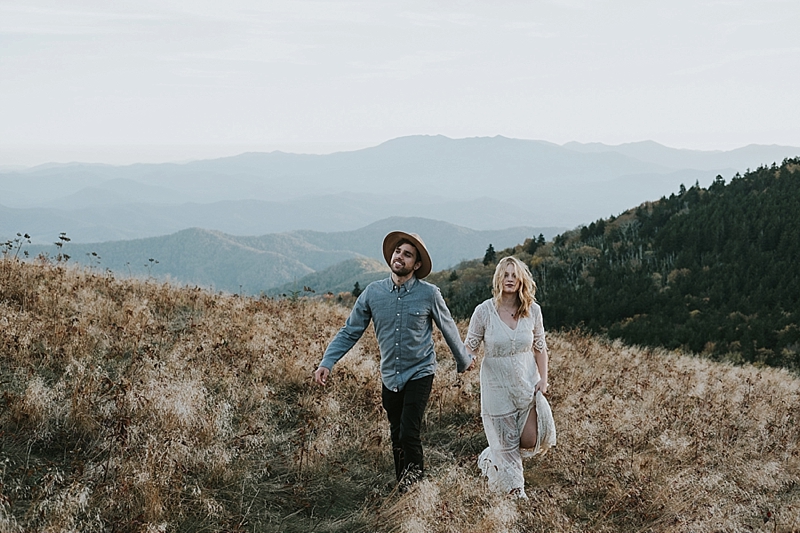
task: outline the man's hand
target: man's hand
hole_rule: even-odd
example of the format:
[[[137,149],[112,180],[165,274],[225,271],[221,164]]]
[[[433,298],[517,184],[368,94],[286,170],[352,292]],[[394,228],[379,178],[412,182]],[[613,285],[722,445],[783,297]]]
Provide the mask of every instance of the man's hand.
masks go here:
[[[322,386],[326,385],[328,378],[330,374],[330,370],[328,368],[320,366],[314,373],[314,379],[317,384]]]
[[[472,360],[468,366],[466,367],[465,372],[473,370],[476,364],[476,357],[473,356]]]

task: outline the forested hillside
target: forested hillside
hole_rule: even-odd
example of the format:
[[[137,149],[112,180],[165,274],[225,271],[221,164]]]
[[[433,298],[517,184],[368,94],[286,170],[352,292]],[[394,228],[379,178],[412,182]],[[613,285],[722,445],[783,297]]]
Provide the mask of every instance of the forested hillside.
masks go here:
[[[537,295],[543,307],[548,328],[582,327],[633,343],[680,349],[736,362],[749,362],[794,368],[800,367],[800,331],[798,327],[800,298],[800,158],[734,176],[728,184],[720,175],[709,188],[694,186],[656,201],[560,235],[550,242],[534,239],[497,253],[496,259],[513,252],[530,265],[540,289]],[[489,296],[489,283],[494,261],[463,263],[453,271],[438,273],[431,278],[440,285],[456,316],[466,317],[478,302]]]

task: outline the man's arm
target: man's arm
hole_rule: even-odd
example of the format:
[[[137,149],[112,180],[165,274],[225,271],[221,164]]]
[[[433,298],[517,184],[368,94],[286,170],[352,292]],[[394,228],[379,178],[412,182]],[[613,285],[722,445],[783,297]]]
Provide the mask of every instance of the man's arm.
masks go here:
[[[333,367],[355,344],[360,338],[368,326],[371,319],[371,313],[367,300],[367,289],[358,298],[345,324],[339,331],[328,346],[319,367],[314,374],[315,382],[320,385],[325,385]]]
[[[463,343],[456,325],[437,286],[434,292],[432,307],[432,317],[435,323],[442,333],[444,338],[455,358],[457,366],[457,372],[461,373],[472,369],[474,360],[474,356],[467,352]]]

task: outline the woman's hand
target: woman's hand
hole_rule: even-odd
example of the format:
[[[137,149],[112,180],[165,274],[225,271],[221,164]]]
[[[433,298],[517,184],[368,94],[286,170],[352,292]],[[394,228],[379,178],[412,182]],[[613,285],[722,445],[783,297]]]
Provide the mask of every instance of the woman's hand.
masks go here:
[[[537,382],[537,383],[535,387],[535,391],[534,393],[540,392],[541,390],[542,394],[547,394],[548,386],[548,382],[546,377],[541,379]]]

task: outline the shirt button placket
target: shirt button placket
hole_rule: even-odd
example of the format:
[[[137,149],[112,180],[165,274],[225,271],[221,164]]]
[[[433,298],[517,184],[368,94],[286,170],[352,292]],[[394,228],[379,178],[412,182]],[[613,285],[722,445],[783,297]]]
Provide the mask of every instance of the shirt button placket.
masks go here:
[[[399,380],[400,370],[400,363],[399,361],[401,336],[400,331],[402,317],[401,314],[401,303],[400,290],[398,287],[398,296],[396,302],[395,332],[395,375]],[[393,389],[397,392],[397,386]]]

